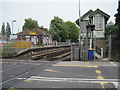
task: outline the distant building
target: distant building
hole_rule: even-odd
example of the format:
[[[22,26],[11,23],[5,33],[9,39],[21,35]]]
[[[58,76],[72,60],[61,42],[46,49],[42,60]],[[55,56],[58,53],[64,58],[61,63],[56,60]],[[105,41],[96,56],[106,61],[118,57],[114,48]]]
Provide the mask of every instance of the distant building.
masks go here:
[[[82,38],[86,38],[87,28],[86,30],[86,25],[90,24],[95,25],[95,30],[93,31],[93,36],[97,39],[96,42],[97,47],[102,48],[100,49],[104,50],[106,46],[105,43],[106,43],[104,39],[105,39],[105,35],[104,35],[107,22],[110,17],[108,14],[99,9],[94,10],[96,11],[90,10],[82,16],[81,16],[80,20],[81,18],[81,36]],[[77,19],[76,22],[79,27],[79,19]],[[91,45],[91,43],[90,44],[89,48],[91,48],[92,47],[93,48]],[[89,33],[91,36],[92,32]],[[102,54],[104,52],[103,50]],[[90,39],[90,43],[91,41]],[[103,58],[103,55],[102,56]]]
[[[52,39],[51,35],[50,35],[47,33],[42,29],[34,29],[30,30],[24,30],[21,32],[14,35],[17,35],[17,39],[15,40],[19,41],[24,40],[25,41],[29,41],[34,45],[51,45],[52,43]]]

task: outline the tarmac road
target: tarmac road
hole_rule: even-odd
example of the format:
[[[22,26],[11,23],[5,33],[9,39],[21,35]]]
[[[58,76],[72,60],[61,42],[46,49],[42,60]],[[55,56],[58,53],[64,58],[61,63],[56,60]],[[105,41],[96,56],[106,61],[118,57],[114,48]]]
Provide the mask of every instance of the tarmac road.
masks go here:
[[[118,71],[120,68],[118,65],[118,63],[112,62],[91,62],[73,61],[69,62],[61,61],[50,62],[46,61],[41,61],[23,60],[3,60],[1,61],[2,65],[2,70],[0,71],[2,74],[2,81],[1,85],[3,86],[2,88],[43,88],[104,88],[118,88]]]

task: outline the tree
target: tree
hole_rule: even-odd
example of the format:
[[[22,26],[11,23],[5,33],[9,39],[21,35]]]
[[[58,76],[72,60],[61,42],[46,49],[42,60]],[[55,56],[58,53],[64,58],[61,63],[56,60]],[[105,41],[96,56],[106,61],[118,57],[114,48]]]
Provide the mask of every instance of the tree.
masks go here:
[[[118,10],[117,8],[118,13],[116,15],[115,13],[116,20],[115,18],[116,23],[114,24],[118,25],[119,24],[120,26],[120,0],[119,0],[118,5]]]
[[[43,30],[47,33],[49,33],[48,29],[46,27],[45,29],[43,25],[42,25],[38,28]]]
[[[118,30],[117,26],[114,26],[116,25],[112,22],[109,22],[107,25],[105,32],[105,37],[107,38],[108,35],[112,35],[112,37],[117,37],[117,28]]]
[[[38,22],[35,20],[33,20],[30,18],[26,19],[25,18],[25,22],[22,28],[23,28],[23,30],[29,29],[30,30],[34,29],[35,28],[39,28]]]
[[[53,17],[55,18],[51,20],[49,32],[52,36],[53,38],[53,40],[55,40],[59,41],[64,42],[68,39],[67,34],[67,28],[66,30],[67,27],[63,20],[62,19],[58,17]]]
[[[79,34],[79,29],[76,25],[76,24],[70,21],[67,21],[66,24],[68,27],[68,29],[69,35],[68,35],[70,40],[73,42],[78,42]]]
[[[53,40],[57,40],[58,41],[64,42],[69,39],[70,40],[73,42],[77,42],[78,40],[79,34],[79,30],[77,26],[75,25],[76,24],[70,21],[64,22],[61,18],[57,17],[53,17],[55,18],[51,20],[50,27],[49,31],[53,38]]]
[[[10,37],[11,33],[11,29],[9,23],[7,21],[6,32],[6,36],[9,37]]]
[[[115,20],[116,23],[115,24],[116,27],[118,28],[116,32],[117,32],[117,38],[120,38],[120,0],[119,0],[118,5],[118,10],[117,8],[118,13],[116,14],[115,15],[116,19]]]
[[[1,35],[5,36],[6,35],[5,30],[5,26],[4,22],[3,22],[1,30]]]

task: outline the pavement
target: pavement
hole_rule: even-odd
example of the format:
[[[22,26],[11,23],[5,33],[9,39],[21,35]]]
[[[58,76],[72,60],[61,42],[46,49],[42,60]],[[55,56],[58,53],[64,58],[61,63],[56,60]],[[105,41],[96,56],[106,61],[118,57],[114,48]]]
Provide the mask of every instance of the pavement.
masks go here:
[[[119,80],[118,73],[120,68],[118,63],[116,62],[111,62],[93,61],[89,61],[85,62],[81,61],[57,61],[53,62],[41,61],[30,61],[32,60],[26,61],[28,60],[20,61],[5,60],[1,63],[3,63],[3,69],[2,71],[3,77],[2,79],[4,83],[2,84],[3,86],[3,88],[33,88],[31,89],[38,88],[98,88],[102,89],[109,88],[118,88],[119,84]],[[11,78],[9,77],[10,74],[13,77]],[[13,65],[14,63],[15,67]],[[14,76],[14,79],[11,79],[13,78]],[[6,71],[7,69],[7,73]],[[27,70],[27,74],[26,72]]]

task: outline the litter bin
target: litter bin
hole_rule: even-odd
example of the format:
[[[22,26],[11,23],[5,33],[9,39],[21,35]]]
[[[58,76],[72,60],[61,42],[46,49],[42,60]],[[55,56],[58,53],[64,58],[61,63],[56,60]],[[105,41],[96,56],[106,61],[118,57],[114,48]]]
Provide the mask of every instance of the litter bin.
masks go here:
[[[88,60],[93,60],[94,58],[94,49],[88,49]]]

